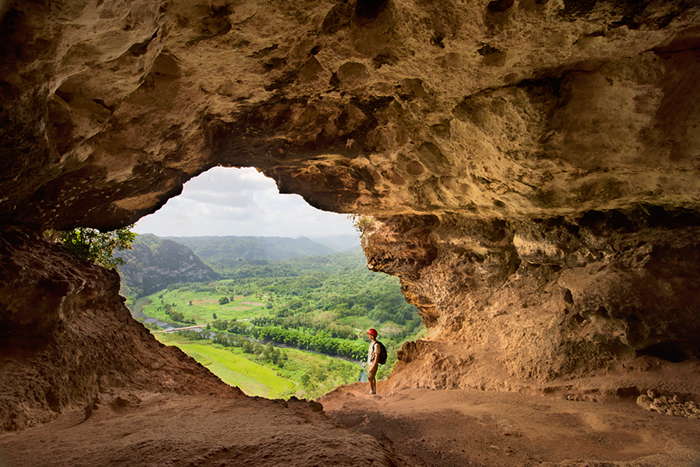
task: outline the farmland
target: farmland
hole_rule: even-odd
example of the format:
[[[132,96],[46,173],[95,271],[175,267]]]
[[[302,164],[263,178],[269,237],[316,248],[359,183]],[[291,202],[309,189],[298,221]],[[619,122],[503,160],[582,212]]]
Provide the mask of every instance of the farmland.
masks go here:
[[[389,360],[377,374],[380,379],[387,376],[395,361],[397,350],[403,342],[425,332],[416,309],[404,301],[396,278],[370,272],[366,268],[361,250],[325,256],[261,262],[242,262],[239,268],[227,271],[216,280],[170,284],[166,289],[130,301],[134,315],[143,321],[164,344],[176,345],[228,383],[239,387],[248,394],[274,398],[316,398],[335,388],[359,380],[361,369],[360,362],[365,358],[367,346],[366,330],[371,326],[380,330],[380,338],[389,348]],[[195,327],[194,330],[165,333],[162,328]]]

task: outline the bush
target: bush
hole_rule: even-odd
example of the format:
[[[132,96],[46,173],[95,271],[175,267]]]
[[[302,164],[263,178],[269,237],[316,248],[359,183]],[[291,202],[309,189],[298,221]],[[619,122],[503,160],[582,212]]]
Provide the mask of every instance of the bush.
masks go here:
[[[120,265],[126,264],[122,257],[114,257],[113,252],[132,248],[132,244],[136,234],[130,230],[134,224],[122,228],[107,232],[102,232],[96,229],[90,228],[77,228],[70,231],[58,232],[58,238],[62,245],[74,254],[82,258],[89,260],[107,268],[116,269]]]

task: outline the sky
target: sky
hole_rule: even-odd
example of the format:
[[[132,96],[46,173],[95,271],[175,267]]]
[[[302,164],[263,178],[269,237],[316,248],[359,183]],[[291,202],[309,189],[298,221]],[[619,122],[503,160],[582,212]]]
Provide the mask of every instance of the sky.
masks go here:
[[[172,236],[229,236],[304,237],[314,238],[339,235],[358,235],[346,214],[332,213],[318,210],[310,206],[299,195],[279,194],[275,182],[252,168],[243,169],[216,167],[186,182],[181,195],[171,199],[155,213],[144,217],[137,222],[133,231],[140,234],[151,233],[159,237]]]

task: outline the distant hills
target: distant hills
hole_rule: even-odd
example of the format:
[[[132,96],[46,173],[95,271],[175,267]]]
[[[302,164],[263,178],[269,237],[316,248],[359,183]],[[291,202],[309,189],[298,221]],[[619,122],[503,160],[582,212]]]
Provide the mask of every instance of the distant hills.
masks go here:
[[[311,237],[310,239],[315,242],[323,245],[332,249],[336,252],[342,252],[350,250],[360,246],[361,242],[360,243],[359,233],[354,235],[341,235],[318,237]]]
[[[122,281],[122,294],[130,296],[145,296],[162,289],[173,283],[186,282],[197,282],[216,279],[220,276],[211,267],[206,264],[188,247],[179,243],[150,234],[137,235],[133,243],[133,249],[119,252],[116,256],[122,257],[126,263],[118,268]]]
[[[315,242],[305,237],[298,238],[270,237],[242,237],[228,236],[224,237],[212,236],[206,237],[165,237],[168,239],[187,246],[205,261],[216,260],[278,260],[303,256],[324,255],[335,253],[333,249]]]
[[[250,268],[277,261],[316,256],[325,256],[359,247],[359,239],[352,235],[319,238],[312,240],[308,238],[211,236],[197,237],[169,237],[161,238],[151,234],[141,234],[136,237],[132,250],[125,250],[118,254],[127,262],[118,269],[122,278],[122,294],[130,296],[144,296],[166,287],[170,284],[182,282],[200,282],[219,278],[221,274],[234,275],[248,274]]]

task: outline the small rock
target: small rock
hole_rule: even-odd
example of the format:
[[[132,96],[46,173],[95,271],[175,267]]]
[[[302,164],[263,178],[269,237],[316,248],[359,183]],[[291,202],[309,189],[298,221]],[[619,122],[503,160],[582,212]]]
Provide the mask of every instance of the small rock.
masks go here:
[[[652,399],[647,395],[640,395],[637,399],[636,401],[637,405],[645,410],[651,411],[652,410],[651,406],[652,402]]]

